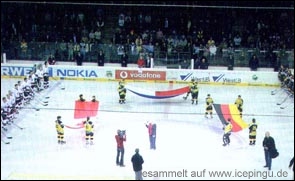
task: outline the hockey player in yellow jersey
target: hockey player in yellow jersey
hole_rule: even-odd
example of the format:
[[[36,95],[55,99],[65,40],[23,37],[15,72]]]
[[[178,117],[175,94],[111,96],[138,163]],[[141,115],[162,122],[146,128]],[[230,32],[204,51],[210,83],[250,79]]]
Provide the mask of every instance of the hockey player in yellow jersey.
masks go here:
[[[121,104],[125,103],[126,97],[126,91],[125,84],[121,82],[119,82],[119,85],[117,89],[119,94],[119,103]]]
[[[243,108],[243,104],[244,102],[242,98],[241,99],[241,95],[238,95],[238,97],[235,102],[235,104],[237,107],[240,113],[240,117],[242,117]]]
[[[251,123],[249,125],[249,145],[255,145],[256,141],[256,133],[258,126],[256,122],[255,118],[253,118]]]
[[[57,116],[57,120],[55,121],[56,125],[55,127],[56,127],[58,142],[60,144],[65,144],[66,142],[64,140],[64,125],[61,120],[61,116]]]
[[[224,128],[222,129],[224,129],[223,140],[224,143],[223,146],[229,145],[230,141],[230,137],[232,130],[233,127],[231,123],[231,119],[229,117],[227,121],[227,122]]]
[[[191,92],[191,88],[194,84],[195,80],[194,79],[190,79],[192,80],[188,83],[189,89],[189,90],[186,95],[186,96],[183,97],[184,100],[187,100],[188,97]]]
[[[125,86],[126,84],[125,79],[121,79],[119,82],[119,85],[121,85]]]
[[[193,105],[195,101],[197,105],[198,103],[198,96],[199,92],[198,83],[196,82],[194,82],[190,89],[192,99],[192,103]]]
[[[213,111],[212,113],[213,109],[213,104],[214,102],[210,95],[211,94],[208,94],[206,100],[206,106],[205,117],[208,118],[208,114],[210,114],[210,117],[213,118]]]
[[[92,146],[93,142],[94,132],[93,133],[94,125],[92,121],[90,121],[90,117],[87,117],[86,121],[83,122],[85,127],[85,136],[86,144],[91,144]]]

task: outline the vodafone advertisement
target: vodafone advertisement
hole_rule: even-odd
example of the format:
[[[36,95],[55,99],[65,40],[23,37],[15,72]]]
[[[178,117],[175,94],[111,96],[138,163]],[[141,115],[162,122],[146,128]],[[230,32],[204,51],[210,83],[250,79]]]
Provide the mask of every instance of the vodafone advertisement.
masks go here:
[[[158,80],[165,81],[166,79],[166,71],[154,71],[144,70],[140,71],[136,70],[116,70],[115,73],[115,79],[124,79],[141,80]]]

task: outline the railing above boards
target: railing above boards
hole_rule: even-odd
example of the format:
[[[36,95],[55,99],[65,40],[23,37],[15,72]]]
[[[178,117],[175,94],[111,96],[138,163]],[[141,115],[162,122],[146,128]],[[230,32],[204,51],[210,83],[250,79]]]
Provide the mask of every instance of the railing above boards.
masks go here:
[[[272,51],[249,48],[223,48],[217,47],[214,53],[209,50],[210,49],[202,48],[194,49],[195,53],[200,57],[205,56],[211,66],[228,66],[230,57],[233,61],[235,66],[248,67],[250,58],[254,55],[258,56],[259,61],[259,66],[267,68],[277,66],[277,64],[282,64],[287,65],[291,68],[294,68],[294,49],[290,50],[272,50]],[[185,60],[187,61],[192,59],[193,55],[193,51],[180,51],[176,50],[168,51],[159,51],[159,48],[148,46],[147,49],[145,45],[141,52],[138,52],[130,46],[126,45],[102,44],[89,44],[85,52],[84,62],[97,62],[97,56],[100,49],[105,53],[105,63],[120,63],[121,59],[122,51],[126,51],[129,63],[136,63],[140,55],[143,55],[145,59],[149,56],[153,56],[155,61],[155,65],[162,66],[177,66]],[[77,52],[75,49],[70,49],[68,44],[44,42],[29,42],[26,47],[21,46],[19,42],[11,42],[10,44],[2,47],[1,52],[6,54],[6,59],[36,60],[47,60],[50,54],[54,55],[57,61],[70,61]]]

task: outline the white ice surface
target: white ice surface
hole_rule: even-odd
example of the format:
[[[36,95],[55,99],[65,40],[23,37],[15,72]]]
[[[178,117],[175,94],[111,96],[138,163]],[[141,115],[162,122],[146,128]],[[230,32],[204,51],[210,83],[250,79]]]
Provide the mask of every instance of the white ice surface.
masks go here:
[[[40,93],[40,100],[46,95],[50,96],[48,106],[43,106],[34,99],[35,105],[28,105],[20,111],[15,122],[19,126],[24,127],[23,131],[12,124],[5,134],[14,137],[10,140],[1,135],[2,139],[10,141],[9,145],[1,142],[1,179],[21,180],[40,179],[134,179],[134,173],[132,169],[131,157],[134,153],[135,148],[139,148],[144,160],[143,171],[157,173],[171,173],[166,177],[144,177],[144,179],[154,179],[158,180],[173,179],[212,179],[216,180],[245,179],[252,174],[255,175],[249,179],[268,179],[283,180],[292,179],[293,172],[287,167],[294,154],[294,101],[290,99],[280,106],[288,106],[282,110],[277,103],[282,101],[286,97],[286,93],[280,92],[273,96],[270,92],[276,88],[268,87],[211,86],[200,84],[199,105],[192,105],[189,99],[185,101],[179,96],[174,98],[157,100],[144,98],[127,91],[126,104],[118,104],[117,82],[72,81],[68,80],[55,87],[57,81],[51,81],[51,85],[54,89]],[[250,123],[252,118],[256,118],[258,125],[257,141],[255,146],[248,146],[248,129],[231,134],[231,145],[227,147],[222,147],[222,125],[217,115],[212,119],[204,118],[206,94],[211,94],[215,103],[226,104],[232,104],[238,95],[242,95],[244,102],[244,120]],[[55,123],[56,116],[60,115],[64,124],[71,125],[81,122],[81,119],[74,119],[74,102],[78,97],[82,93],[86,99],[90,100],[92,95],[96,96],[100,103],[97,117],[91,118],[95,125],[94,145],[85,147],[84,129],[65,129],[66,145],[58,145],[56,136]],[[279,157],[272,160],[272,171],[268,172],[263,166],[265,165],[262,141],[266,131],[270,131],[271,135],[275,140],[277,148],[280,153]],[[125,168],[117,167],[115,163],[116,153],[116,143],[114,137],[117,129],[127,129],[127,140],[125,144]],[[166,90],[182,87],[185,85],[162,83],[140,83],[126,82],[131,86],[153,91],[158,90]],[[147,129],[144,124],[148,121],[157,122],[157,150],[150,150]],[[2,79],[1,84],[1,98],[5,95],[18,79]],[[214,177],[208,174],[215,171],[230,171],[232,176],[228,177],[224,176]],[[190,175],[196,171],[199,177]],[[172,175],[173,171],[178,171],[178,175]],[[34,107],[38,107],[41,111],[35,111]],[[60,89],[65,86],[65,90]],[[239,172],[239,176],[234,175]]]

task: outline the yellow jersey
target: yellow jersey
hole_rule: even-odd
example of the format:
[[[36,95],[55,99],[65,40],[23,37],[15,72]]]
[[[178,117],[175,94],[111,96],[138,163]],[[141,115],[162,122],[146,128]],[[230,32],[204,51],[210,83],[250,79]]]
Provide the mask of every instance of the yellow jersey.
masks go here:
[[[229,123],[225,126],[224,131],[225,134],[231,132],[233,127],[231,123]]]

